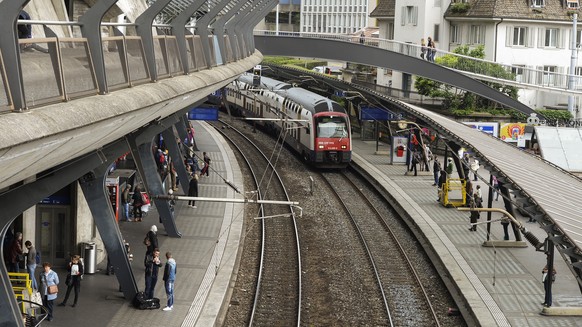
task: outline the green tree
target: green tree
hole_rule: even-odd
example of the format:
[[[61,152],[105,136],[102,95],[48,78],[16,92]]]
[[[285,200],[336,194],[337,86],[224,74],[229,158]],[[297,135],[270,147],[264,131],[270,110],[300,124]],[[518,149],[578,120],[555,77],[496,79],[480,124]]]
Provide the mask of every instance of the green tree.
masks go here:
[[[443,108],[450,110],[451,112],[460,111],[467,113],[475,111],[491,111],[492,109],[497,112],[497,103],[488,99],[466,91],[458,89],[446,84],[421,77],[417,77],[415,81],[415,87],[420,94],[433,97],[440,97],[444,99],[443,104]],[[509,79],[514,80],[515,76],[506,70],[499,64],[478,61],[463,57],[450,54],[436,58],[436,63],[449,68],[486,75],[503,79]],[[478,47],[471,49],[466,44],[455,49],[453,53],[464,56],[481,59],[485,58],[484,45],[479,45]],[[515,87],[492,82],[483,82],[487,85],[517,100],[518,93],[518,89]]]

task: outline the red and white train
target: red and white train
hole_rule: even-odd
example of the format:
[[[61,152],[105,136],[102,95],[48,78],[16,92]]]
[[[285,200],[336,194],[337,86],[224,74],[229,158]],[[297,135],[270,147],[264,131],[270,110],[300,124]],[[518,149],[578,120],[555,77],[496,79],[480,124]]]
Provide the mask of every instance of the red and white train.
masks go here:
[[[267,128],[279,132],[283,127],[287,130],[285,142],[294,149],[307,161],[320,168],[344,168],[351,162],[351,136],[350,121],[345,109],[338,103],[320,95],[284,82],[265,77],[257,77],[250,73],[245,73],[226,87],[227,100],[231,109],[239,111],[247,117],[259,118],[256,123],[263,125]]]

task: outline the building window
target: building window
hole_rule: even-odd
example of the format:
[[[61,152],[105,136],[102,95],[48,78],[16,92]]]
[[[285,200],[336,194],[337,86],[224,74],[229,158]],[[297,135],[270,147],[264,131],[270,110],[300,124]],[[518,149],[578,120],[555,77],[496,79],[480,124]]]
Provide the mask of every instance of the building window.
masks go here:
[[[483,26],[479,25],[471,25],[470,30],[470,44],[484,44],[485,31]]]
[[[461,44],[461,33],[460,26],[458,25],[451,25],[450,28],[450,43],[453,44]]]
[[[555,66],[544,66],[543,69],[544,73],[543,74],[543,79],[542,81],[543,85],[548,86],[554,85],[556,80],[556,75],[557,67]]]
[[[558,46],[559,29],[555,28],[550,28],[545,30],[545,35],[544,46],[547,47],[557,48]]]
[[[513,38],[512,45],[515,46],[526,46],[527,34],[527,28],[525,27],[514,27],[513,32]]]
[[[540,8],[545,6],[545,1],[543,0],[532,0],[532,7],[536,8]]]
[[[402,9],[401,26],[408,25],[412,25],[417,26],[418,8],[417,6],[403,6]]]
[[[515,77],[515,81],[520,83],[525,82],[524,77],[524,66],[512,66],[511,68],[511,72]]]
[[[578,9],[579,7],[579,1],[577,0],[567,0],[567,9]]]
[[[439,36],[440,26],[439,24],[435,24],[434,26],[433,41],[435,42],[439,42]]]

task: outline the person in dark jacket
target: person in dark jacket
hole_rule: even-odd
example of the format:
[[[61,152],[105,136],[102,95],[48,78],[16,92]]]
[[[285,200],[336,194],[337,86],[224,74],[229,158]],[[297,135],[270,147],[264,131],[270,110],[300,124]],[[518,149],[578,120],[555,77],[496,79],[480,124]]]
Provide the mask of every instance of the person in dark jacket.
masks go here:
[[[437,186],[439,182],[439,173],[442,169],[440,162],[438,159],[438,157],[436,155],[434,156],[433,169],[434,182],[433,186]]]
[[[134,193],[132,197],[133,203],[133,213],[134,221],[137,222],[141,222],[143,213],[142,212],[141,207],[144,205],[141,192],[141,188],[137,185],[134,190]]]
[[[478,197],[476,193],[472,198],[470,202],[470,209],[471,209],[470,213],[470,217],[471,227],[468,229],[471,231],[475,231],[477,230],[477,226],[475,225],[480,217],[480,214],[478,210],[473,210],[480,207],[481,203],[480,199]]]
[[[158,277],[159,268],[162,266],[161,262],[159,258],[159,253],[160,255],[159,249],[155,248],[152,254],[148,254],[144,260],[145,272],[145,291],[144,291],[146,299],[152,299],[154,296],[154,292]]]
[[[11,244],[9,253],[10,257],[8,271],[18,273],[19,271],[19,266],[21,261],[24,261],[24,253],[22,247],[22,239],[23,237],[21,232],[17,232]]]
[[[66,279],[67,289],[65,297],[63,301],[58,306],[66,306],[67,301],[69,297],[71,291],[74,287],[74,302],[71,307],[76,307],[80,290],[80,285],[83,273],[84,273],[83,265],[81,261],[79,255],[73,255],[67,267],[68,274]]]
[[[195,197],[199,196],[198,195],[198,175],[194,174],[191,179],[189,183],[188,196]],[[187,205],[193,208],[196,208],[194,200],[189,200]]]
[[[156,225],[152,225],[149,232],[147,233],[147,237],[149,240],[150,245],[147,245],[146,254],[146,256],[153,253],[155,249],[159,249],[158,244],[157,232],[158,230]]]

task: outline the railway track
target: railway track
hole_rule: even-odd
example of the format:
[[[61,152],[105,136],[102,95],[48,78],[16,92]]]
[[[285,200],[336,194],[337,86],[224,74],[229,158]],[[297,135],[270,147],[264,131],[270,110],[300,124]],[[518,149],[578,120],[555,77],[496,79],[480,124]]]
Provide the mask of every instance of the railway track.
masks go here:
[[[261,226],[261,245],[254,299],[249,319],[249,326],[282,326],[299,325],[301,320],[301,264],[299,235],[297,231],[294,208],[286,205],[279,205],[265,204],[260,206],[256,216]],[[257,191],[253,196],[263,200],[269,200],[290,201],[284,185],[278,173],[268,158],[250,139],[226,122],[219,122],[229,128],[224,129],[214,126],[217,130],[225,136],[244,158],[253,176]]]
[[[387,323],[391,326],[440,326],[439,319],[412,263],[386,220],[369,200],[365,193],[375,192],[371,189],[365,190],[353,183],[354,175],[350,173],[321,173],[324,179],[342,204],[361,240],[368,254],[380,291],[388,319]]]

